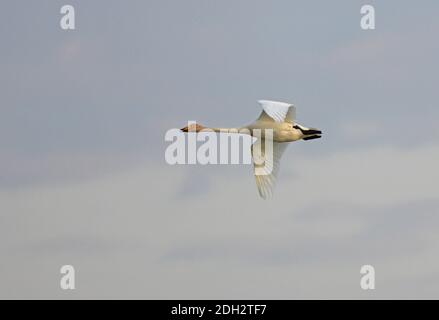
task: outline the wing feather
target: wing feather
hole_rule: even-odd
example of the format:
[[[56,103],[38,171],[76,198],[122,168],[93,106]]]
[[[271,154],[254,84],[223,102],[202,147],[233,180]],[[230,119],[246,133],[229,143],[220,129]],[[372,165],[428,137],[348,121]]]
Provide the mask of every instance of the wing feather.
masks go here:
[[[264,199],[270,198],[272,196],[274,187],[275,187],[277,175],[280,165],[280,160],[288,144],[284,143],[273,142],[273,156],[271,157],[266,155],[265,144],[265,139],[258,139],[252,146],[252,153],[256,183],[260,196]]]
[[[272,101],[266,100],[258,100],[259,104],[262,106],[263,110],[258,120],[272,121],[279,122],[294,122],[295,116],[295,107],[291,104],[283,102]]]

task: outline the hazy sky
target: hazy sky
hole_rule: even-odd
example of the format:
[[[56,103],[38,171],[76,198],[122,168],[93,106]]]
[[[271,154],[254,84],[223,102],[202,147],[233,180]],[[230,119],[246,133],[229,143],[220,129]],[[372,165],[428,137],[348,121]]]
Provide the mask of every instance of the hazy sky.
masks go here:
[[[200,1],[21,1],[3,0],[0,7],[0,298],[439,298],[439,199],[437,183],[439,176],[438,84],[439,80],[438,1],[384,1]],[[295,103],[299,123],[323,129],[323,139],[293,143],[283,157],[278,185],[273,200],[260,200],[250,165],[218,166],[169,166],[164,159],[166,130],[184,126],[189,119],[217,127],[245,125],[259,116],[258,99],[272,99]],[[71,263],[76,269],[76,290],[67,292],[60,289],[60,266]],[[376,291],[363,291],[360,287],[360,267],[366,263],[376,267]],[[72,4],[76,11],[76,31],[64,31],[59,27],[61,5]],[[376,9],[376,30],[366,32],[360,28],[360,7],[371,3]]]

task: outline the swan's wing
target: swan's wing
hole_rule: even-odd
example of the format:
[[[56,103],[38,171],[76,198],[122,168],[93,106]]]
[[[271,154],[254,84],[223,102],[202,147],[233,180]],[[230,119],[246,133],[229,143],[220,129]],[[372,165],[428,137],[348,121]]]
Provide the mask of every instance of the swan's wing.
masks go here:
[[[284,121],[287,122],[294,124],[296,117],[296,107],[292,105],[291,105],[289,109],[285,119]]]
[[[279,170],[281,156],[282,156],[285,150],[289,143],[283,143],[273,142],[273,149],[272,147],[273,157],[266,156],[266,151],[268,152],[270,150],[265,150],[265,139],[258,139],[252,146],[252,153],[256,183],[260,196],[265,199],[271,197],[272,195],[276,180],[277,174]]]
[[[295,119],[295,115],[296,111],[295,107],[291,104],[281,102],[265,100],[258,100],[259,104],[262,106],[263,110],[258,120],[270,121],[281,122],[289,122],[293,123]]]

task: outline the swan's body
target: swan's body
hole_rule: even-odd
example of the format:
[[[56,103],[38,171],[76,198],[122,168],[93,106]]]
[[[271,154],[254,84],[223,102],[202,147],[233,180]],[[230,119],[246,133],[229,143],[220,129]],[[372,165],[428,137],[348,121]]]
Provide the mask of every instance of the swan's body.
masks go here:
[[[280,159],[288,144],[288,142],[292,142],[300,140],[310,140],[320,138],[322,133],[319,129],[307,128],[295,122],[296,114],[296,109],[294,105],[282,102],[263,100],[257,102],[264,108],[258,119],[249,125],[238,128],[208,128],[216,132],[242,133],[246,133],[258,138],[252,147],[252,154],[254,161],[254,165],[256,182],[260,196],[264,199],[272,195],[272,193],[279,168]],[[265,138],[264,133],[266,129],[271,129],[273,134],[273,156],[271,169],[267,171],[265,164],[257,164],[269,161],[270,157],[265,157]],[[186,127],[181,130],[185,132],[192,131],[198,132],[206,128],[198,124],[193,127]],[[257,135],[256,132],[262,132],[262,136]],[[259,148],[254,147],[260,144]],[[260,152],[255,152],[255,150],[260,150]],[[255,161],[257,157],[259,161]]]

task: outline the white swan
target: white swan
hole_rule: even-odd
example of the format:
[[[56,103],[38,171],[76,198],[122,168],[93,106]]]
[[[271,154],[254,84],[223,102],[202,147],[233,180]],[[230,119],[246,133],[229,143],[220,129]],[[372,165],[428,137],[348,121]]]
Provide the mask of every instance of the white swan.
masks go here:
[[[184,132],[193,131],[198,132],[204,129],[209,129],[217,132],[240,133],[247,133],[255,137],[256,129],[264,130],[269,129],[273,129],[273,151],[272,164],[268,172],[264,171],[265,163],[270,157],[265,157],[265,141],[264,136],[256,141],[252,146],[252,154],[254,161],[254,171],[257,185],[260,196],[265,199],[271,197],[279,168],[280,159],[285,150],[288,145],[288,142],[292,142],[300,140],[309,140],[321,138],[322,132],[317,129],[305,127],[295,122],[296,114],[296,109],[294,105],[283,102],[264,100],[258,100],[259,104],[262,106],[263,110],[258,119],[249,125],[238,128],[207,128],[198,124],[180,129]],[[256,149],[261,152],[256,153]],[[254,148],[259,144],[258,148]],[[257,157],[259,161],[255,161]]]

